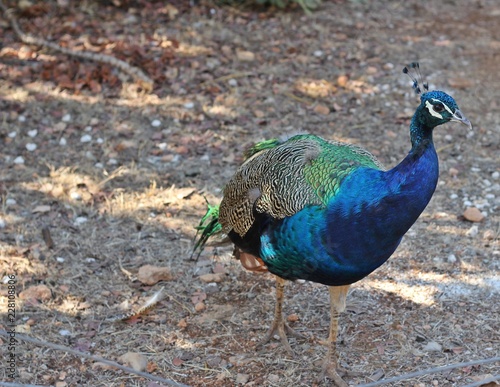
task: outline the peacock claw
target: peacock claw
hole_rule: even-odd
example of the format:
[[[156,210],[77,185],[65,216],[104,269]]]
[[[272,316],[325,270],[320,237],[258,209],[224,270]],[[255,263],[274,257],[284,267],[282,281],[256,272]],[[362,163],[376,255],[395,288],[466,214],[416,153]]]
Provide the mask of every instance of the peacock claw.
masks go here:
[[[318,381],[319,382],[327,378],[331,379],[336,387],[348,387],[348,385],[342,378],[339,374],[339,370],[341,374],[348,374],[347,370],[341,369],[337,369],[335,362],[325,361],[323,364],[322,371],[319,376]]]
[[[289,355],[289,356],[294,357],[293,351],[288,341],[287,334],[294,337],[299,338],[304,338],[306,337],[297,332],[292,328],[284,321],[275,319],[273,323],[262,340],[257,344],[257,347],[261,346],[269,342],[272,337],[276,334],[279,336],[282,344]]]

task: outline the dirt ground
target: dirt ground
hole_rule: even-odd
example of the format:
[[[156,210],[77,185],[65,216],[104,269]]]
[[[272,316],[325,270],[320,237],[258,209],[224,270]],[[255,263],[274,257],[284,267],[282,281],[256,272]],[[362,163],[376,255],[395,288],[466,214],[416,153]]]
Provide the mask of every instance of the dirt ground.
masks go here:
[[[21,43],[5,18],[0,18],[0,202],[1,329],[7,329],[7,275],[16,276],[16,320],[17,332],[121,363],[120,357],[128,352],[140,353],[147,361],[146,372],[190,386],[315,386],[320,363],[327,349],[317,341],[326,337],[330,318],[327,287],[309,282],[288,283],[284,310],[292,326],[309,339],[289,339],[296,356],[290,359],[277,339],[255,348],[271,322],[274,305],[274,278],[248,273],[231,256],[231,247],[207,248],[197,262],[189,259],[195,227],[205,210],[205,196],[211,204],[219,201],[222,187],[241,162],[244,150],[258,140],[307,131],[331,139],[356,143],[373,152],[388,167],[395,165],[409,150],[408,122],[419,101],[401,70],[406,63],[417,60],[429,85],[451,93],[474,126],[472,134],[463,126],[449,124],[436,129],[435,140],[440,159],[440,183],[429,206],[405,238],[393,257],[376,272],[351,287],[346,313],[342,316],[339,348],[341,365],[361,375],[345,378],[352,385],[449,364],[499,357],[500,347],[499,205],[500,201],[500,83],[498,75],[500,56],[500,4],[495,0],[426,2],[416,1],[327,1],[309,17],[298,8],[282,11],[214,8],[204,3],[147,1],[79,2],[49,1],[29,4],[17,18],[24,31],[70,48],[114,55],[142,69],[155,81],[153,92],[145,94],[112,66]],[[145,378],[60,351],[20,341],[17,346],[17,383],[64,386],[155,386]],[[391,384],[395,386],[464,386],[499,373],[499,362],[465,367]],[[136,279],[139,269],[147,264],[170,268],[173,278],[149,286]],[[112,321],[112,317],[135,310],[163,286],[163,298],[150,312],[126,322]],[[462,214],[470,206],[480,210],[483,221],[468,222]],[[2,367],[0,380],[12,381]]]

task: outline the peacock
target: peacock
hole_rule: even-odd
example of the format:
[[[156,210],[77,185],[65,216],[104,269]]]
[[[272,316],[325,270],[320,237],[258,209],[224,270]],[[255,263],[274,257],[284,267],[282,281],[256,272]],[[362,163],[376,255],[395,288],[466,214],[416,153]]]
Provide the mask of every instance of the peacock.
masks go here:
[[[405,158],[392,169],[385,170],[374,156],[359,146],[340,142],[329,141],[311,134],[296,135],[286,140],[273,139],[258,143],[247,152],[246,159],[225,187],[220,205],[210,207],[197,228],[201,233],[193,251],[201,250],[209,238],[216,234],[225,234],[235,246],[235,255],[246,269],[256,272],[270,272],[276,276],[276,301],[273,323],[260,344],[267,342],[277,333],[287,352],[293,353],[286,335],[300,336],[284,320],[282,311],[285,281],[301,279],[323,284],[329,287],[331,317],[327,351],[320,377],[330,377],[338,387],[348,386],[337,371],[338,356],[336,346],[339,316],[344,310],[349,286],[365,277],[387,261],[397,248],[405,234],[427,206],[436,188],[439,173],[438,158],[433,142],[433,128],[451,121],[461,122],[472,129],[471,123],[460,111],[454,99],[443,91],[429,91],[428,84],[422,83],[418,62],[402,69],[412,80],[414,89],[420,97],[420,102],[410,122],[411,149]]]

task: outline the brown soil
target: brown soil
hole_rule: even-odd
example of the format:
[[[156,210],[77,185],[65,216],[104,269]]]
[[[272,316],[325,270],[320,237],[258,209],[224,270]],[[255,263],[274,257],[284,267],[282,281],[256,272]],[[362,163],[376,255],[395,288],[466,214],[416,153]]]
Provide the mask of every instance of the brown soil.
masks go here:
[[[368,383],[372,374],[387,377],[444,365],[499,356],[500,277],[499,272],[500,125],[499,114],[500,7],[496,0],[425,2],[339,1],[328,1],[309,18],[299,8],[283,11],[212,8],[204,3],[137,1],[118,7],[106,2],[85,1],[69,7],[66,1],[37,2],[17,17],[24,30],[71,48],[111,54],[145,70],[156,81],[152,94],[143,93],[110,66],[86,61],[21,43],[5,19],[0,19],[0,132],[1,142],[0,275],[16,275],[18,295],[36,285],[45,284],[52,292],[40,300],[16,299],[18,332],[115,361],[126,352],[139,352],[148,359],[147,372],[191,386],[314,386],[325,350],[317,341],[326,336],[329,322],[328,292],[324,286],[308,282],[288,284],[285,307],[292,326],[310,339],[289,339],[296,356],[289,358],[277,339],[259,349],[254,347],[271,322],[274,304],[273,276],[248,274],[231,256],[231,248],[206,249],[197,263],[189,259],[195,227],[205,210],[205,200],[217,204],[223,186],[241,162],[244,150],[256,141],[303,131],[364,146],[388,166],[395,165],[409,149],[408,122],[418,102],[401,70],[405,63],[418,60],[431,87],[450,91],[475,127],[472,136],[460,125],[440,126],[434,135],[441,163],[441,179],[432,202],[387,264],[352,287],[346,313],[341,317],[340,364],[363,375],[345,378],[351,384]],[[146,379],[120,370],[99,368],[92,361],[20,341],[17,347],[17,382],[61,386],[153,386]],[[463,386],[500,371],[497,362],[416,378],[393,384],[399,386]],[[170,267],[176,279],[148,286],[134,279],[140,267],[148,264]],[[163,285],[165,298],[148,313],[127,323],[108,321],[111,317],[137,309]],[[473,224],[461,216],[467,207],[478,207],[487,217]],[[225,272],[221,283],[204,283],[198,276],[213,272]],[[7,328],[7,286],[0,295],[3,329]],[[0,379],[8,380],[6,371],[0,371]]]

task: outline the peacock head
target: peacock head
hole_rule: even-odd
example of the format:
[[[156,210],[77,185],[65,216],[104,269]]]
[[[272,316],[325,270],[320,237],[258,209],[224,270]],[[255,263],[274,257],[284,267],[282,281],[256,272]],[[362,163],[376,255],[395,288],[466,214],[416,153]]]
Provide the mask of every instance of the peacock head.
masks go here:
[[[417,112],[418,117],[416,117],[421,124],[428,128],[434,128],[439,125],[452,121],[459,122],[466,125],[472,130],[471,122],[460,111],[456,102],[450,95],[442,91],[428,91],[428,84],[421,81],[422,77],[419,68],[418,62],[414,62],[403,69],[403,73],[407,74],[413,82],[413,87],[416,93],[421,95],[421,104]],[[422,95],[420,83],[425,91]]]
[[[432,128],[450,121],[459,122],[466,125],[471,129],[473,129],[471,123],[463,114],[459,109],[455,100],[448,94],[442,91],[432,91],[422,94],[420,99],[422,108],[421,113],[421,119],[427,127]]]

